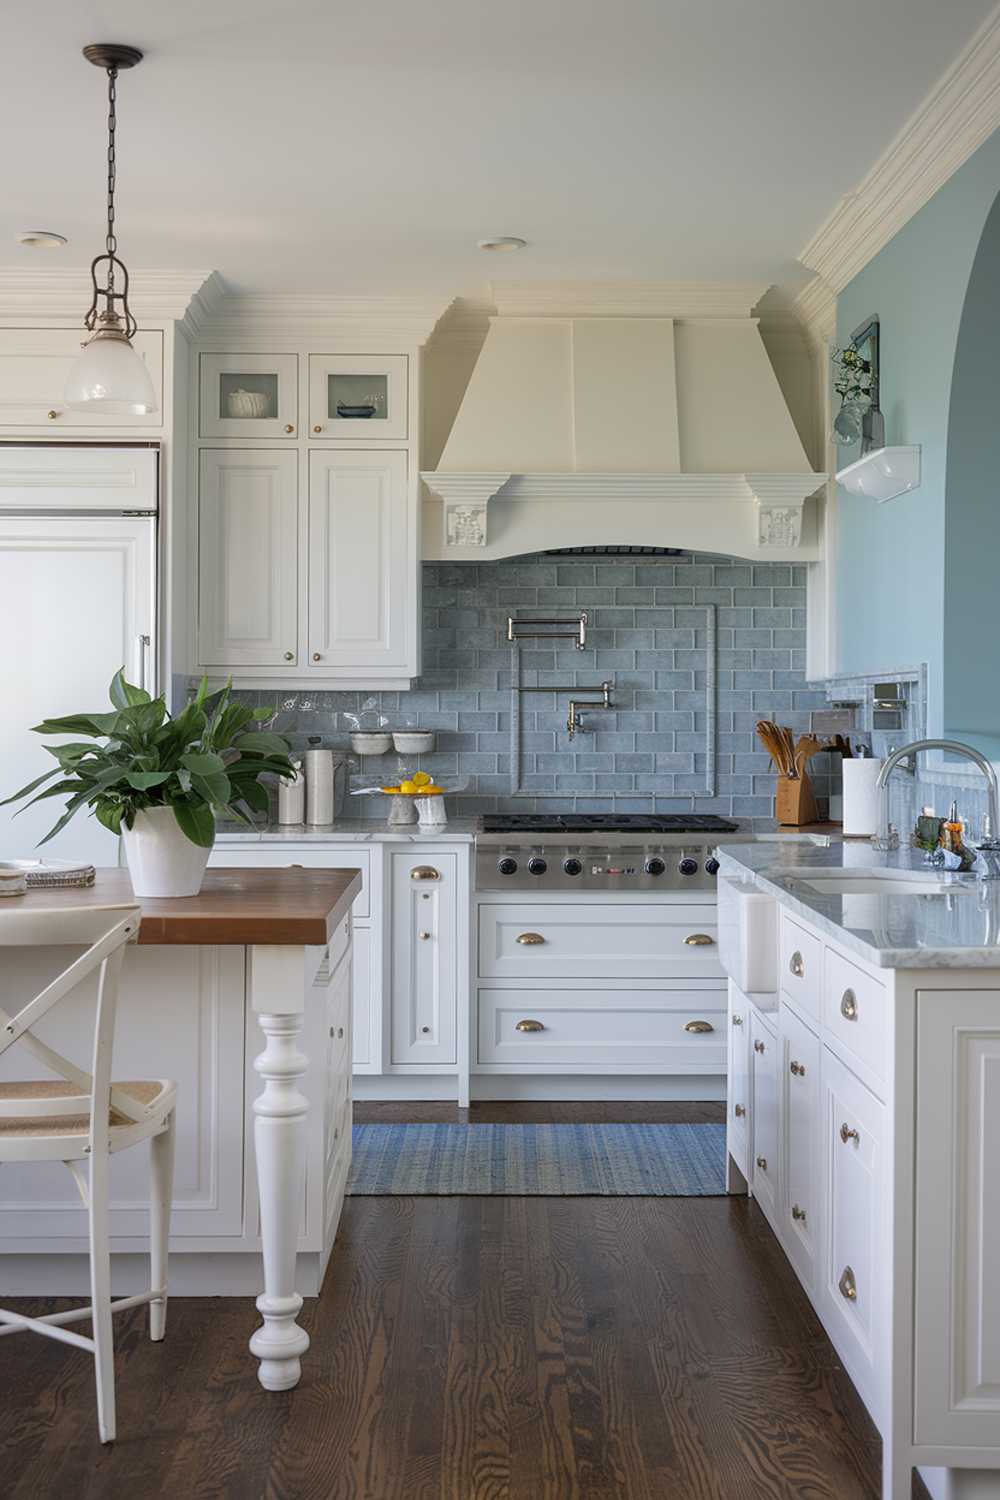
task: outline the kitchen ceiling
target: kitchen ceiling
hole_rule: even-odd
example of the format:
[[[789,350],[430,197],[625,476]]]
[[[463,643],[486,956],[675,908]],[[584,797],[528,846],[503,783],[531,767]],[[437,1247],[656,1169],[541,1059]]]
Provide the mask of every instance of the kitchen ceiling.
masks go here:
[[[257,292],[472,292],[492,279],[687,279],[795,284],[808,278],[794,257],[839,198],[852,189],[993,7],[985,0],[763,0],[403,0],[170,0],[46,0],[7,8],[0,62],[0,131],[6,144],[0,222],[0,266],[85,266],[102,239],[104,102],[80,50],[86,42],[114,39],[144,48],[146,61],[120,81],[119,221],[123,254],[131,268],[217,268],[233,288]],[[19,230],[42,227],[70,237],[61,251],[33,251],[15,243]],[[502,257],[477,250],[477,239],[498,233],[524,236],[528,248]]]

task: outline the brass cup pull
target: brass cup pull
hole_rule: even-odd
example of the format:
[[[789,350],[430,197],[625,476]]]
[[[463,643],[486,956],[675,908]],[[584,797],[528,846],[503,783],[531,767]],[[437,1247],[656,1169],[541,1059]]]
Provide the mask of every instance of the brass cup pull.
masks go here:
[[[743,1026],[743,1016],[734,1013],[731,1018],[731,1024],[735,1027]]]
[[[846,1146],[852,1140],[860,1144],[860,1134],[858,1130],[852,1128],[845,1122],[840,1125],[839,1133],[841,1140]]]
[[[536,1019],[526,1018],[517,1022],[515,1026],[515,1030],[520,1033],[538,1033],[544,1031],[545,1025]]]
[[[756,1165],[760,1170],[765,1171],[767,1170],[767,1159],[762,1155],[758,1155],[756,1158]]]
[[[684,944],[688,946],[709,946],[713,945],[715,940],[712,936],[704,933],[693,933],[688,935],[684,939]]]
[[[804,974],[804,962],[801,953],[796,950],[791,956],[789,963],[790,972],[796,977],[802,978]]]
[[[759,1039],[754,1041],[754,1050],[759,1054],[763,1054],[765,1051],[765,1043]]]
[[[543,945],[546,941],[544,936],[536,932],[524,932],[517,936],[516,941],[519,945],[530,946]]]
[[[705,1034],[713,1032],[715,1028],[710,1022],[700,1019],[688,1021],[684,1027],[684,1032],[695,1034]]]
[[[734,1105],[734,1114],[736,1118],[743,1118],[746,1114],[746,1109],[744,1105],[738,1103]]]
[[[844,1268],[838,1282],[838,1288],[842,1296],[847,1300],[852,1302],[857,1300],[857,1286],[854,1271],[849,1265]]]
[[[840,1011],[842,1016],[849,1021],[855,1021],[858,1017],[858,1006],[855,992],[848,987],[843,994],[840,1004]]]
[[[441,879],[440,872],[434,867],[427,865],[418,865],[413,868],[410,873],[411,880],[418,881],[436,881]]]
[[[807,1218],[807,1212],[797,1204],[793,1204],[791,1208],[791,1213],[792,1219],[798,1222],[805,1222]]]
[[[806,1066],[793,1059],[789,1065],[790,1072],[795,1076],[802,1077],[806,1075]]]

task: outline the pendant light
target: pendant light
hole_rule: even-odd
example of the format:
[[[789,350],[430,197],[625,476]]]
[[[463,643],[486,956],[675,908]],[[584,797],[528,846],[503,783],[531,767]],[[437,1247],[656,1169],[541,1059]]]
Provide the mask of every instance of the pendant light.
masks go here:
[[[116,86],[119,69],[132,68],[142,60],[141,50],[118,44],[93,44],[82,49],[88,61],[106,71],[108,82],[107,225],[105,252],[95,257],[91,265],[93,298],[83,323],[91,335],[70,371],[65,388],[65,403],[71,408],[122,416],[141,416],[157,411],[157,402],[150,374],[131,341],[138,327],[128,305],[129,275],[117,253],[115,225],[116,154]],[[101,277],[105,285],[98,284],[98,268],[104,266]],[[116,288],[116,278],[120,275],[121,291]],[[103,297],[105,306],[99,311],[99,302]]]

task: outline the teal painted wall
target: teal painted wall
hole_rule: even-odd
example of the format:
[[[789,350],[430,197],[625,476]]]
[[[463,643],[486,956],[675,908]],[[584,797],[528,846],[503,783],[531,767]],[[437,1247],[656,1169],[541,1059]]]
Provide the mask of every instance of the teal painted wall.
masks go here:
[[[988,648],[980,631],[972,631],[969,612],[946,607],[946,556],[949,550],[949,507],[956,518],[962,504],[959,484],[948,487],[948,439],[953,373],[966,295],[984,228],[1000,189],[1000,134],[996,132],[842,292],[838,300],[838,342],[842,344],[866,317],[877,313],[881,321],[882,399],[888,443],[922,445],[921,488],[882,505],[839,491],[838,550],[836,571],[837,673],[869,673],[928,662],[928,726],[930,733],[957,732],[946,720],[966,702],[945,691],[945,673],[963,660],[977,666]],[[965,515],[977,514],[981,542],[995,559],[1000,555],[1000,503],[991,511],[978,500]],[[980,724],[976,741],[1000,753],[1000,694],[991,709],[992,724]],[[986,472],[986,454],[963,461],[964,484],[976,463]],[[993,257],[995,292],[1000,295],[1000,259]],[[837,461],[842,466],[856,455],[841,447]],[[1000,381],[993,379],[993,393],[1000,418]],[[953,524],[952,554],[958,545],[959,528]]]

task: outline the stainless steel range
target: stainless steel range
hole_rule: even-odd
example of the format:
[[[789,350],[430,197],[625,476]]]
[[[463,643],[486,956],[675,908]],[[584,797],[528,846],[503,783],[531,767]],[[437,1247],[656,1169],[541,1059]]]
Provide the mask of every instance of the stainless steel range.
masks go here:
[[[716,843],[740,834],[737,824],[715,815],[514,814],[483,816],[476,838],[476,886],[479,891],[521,890],[552,891],[715,891],[718,865],[710,853]]]

